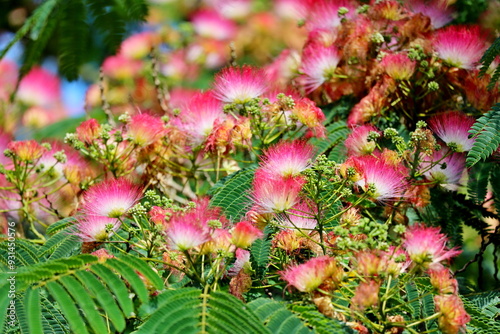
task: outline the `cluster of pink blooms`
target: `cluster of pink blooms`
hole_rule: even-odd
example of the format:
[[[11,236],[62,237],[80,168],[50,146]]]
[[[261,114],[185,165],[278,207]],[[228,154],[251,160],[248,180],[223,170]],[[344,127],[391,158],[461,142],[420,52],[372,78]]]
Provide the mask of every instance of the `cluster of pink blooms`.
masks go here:
[[[50,214],[50,210],[56,210],[62,215],[67,216],[75,209],[75,197],[80,191],[80,184],[94,178],[95,174],[83,157],[75,150],[59,141],[48,141],[44,144],[31,140],[15,141],[10,135],[0,132],[0,152],[9,152],[0,158],[0,163],[5,171],[0,176],[0,201],[4,214],[7,218],[19,220],[19,210],[25,205],[30,208],[35,220],[39,219],[47,223],[53,223],[57,218]]]
[[[444,333],[457,333],[464,328],[470,317],[466,312],[457,290],[458,285],[449,270],[442,263],[450,260],[461,252],[456,249],[450,249],[446,247],[447,239],[445,235],[440,232],[439,228],[429,227],[422,224],[416,224],[409,227],[404,236],[402,248],[391,247],[388,251],[370,250],[360,251],[356,253],[351,263],[352,269],[361,279],[351,299],[351,309],[361,311],[370,308],[378,308],[382,293],[380,289],[388,276],[395,277],[411,272],[426,271],[435,290],[434,300],[436,307],[436,311],[439,315],[438,321],[440,329]],[[346,273],[336,262],[334,257],[326,255],[313,258],[301,264],[292,265],[281,272],[281,277],[291,286],[302,292],[306,292],[315,294],[333,292],[341,286]]]
[[[308,168],[314,155],[314,150],[312,145],[304,141],[296,140],[291,142],[284,141],[276,145],[271,147],[264,152],[260,166],[256,171],[253,184],[252,196],[254,203],[251,213],[259,215],[272,215],[285,212],[293,208],[301,203],[300,193],[302,188],[306,181],[301,172]]]
[[[408,169],[412,162],[401,159],[396,152],[385,149],[381,150],[377,143],[377,139],[383,133],[371,124],[365,124],[354,128],[345,141],[348,157],[342,168],[345,174],[347,168],[352,167],[357,173],[350,177],[366,192],[370,184],[374,187],[370,196],[379,201],[395,200],[411,195],[407,192],[409,187],[408,178]],[[475,139],[469,137],[469,131],[474,123],[474,119],[458,111],[450,111],[433,116],[428,120],[430,129],[434,135],[426,139],[427,151],[419,156],[419,171],[430,183],[442,186],[450,190],[457,190],[461,183],[463,176],[467,171],[465,167],[466,152],[471,149]],[[440,144],[440,149],[436,151],[435,144]]]
[[[151,225],[144,237],[159,236],[154,251],[173,270],[191,274],[201,258],[228,277],[251,287],[250,246],[263,235],[264,224],[274,228],[271,251],[284,256],[275,266],[289,289],[307,293],[323,314],[334,316],[330,294],[347,286],[352,315],[379,308],[389,280],[413,274],[428,277],[432,286],[439,328],[444,333],[462,332],[470,319],[458,294],[458,284],[447,264],[462,251],[447,246],[448,238],[437,228],[418,223],[409,224],[403,211],[412,206],[417,210],[429,204],[430,188],[436,185],[456,192],[467,175],[466,156],[476,142],[468,133],[476,120],[459,110],[466,109],[478,114],[500,101],[498,86],[489,91],[486,86],[499,62],[495,61],[484,77],[478,78],[480,58],[493,39],[487,27],[448,25],[454,18],[454,1],[438,0],[274,0],[268,12],[256,12],[249,0],[206,0],[184,5],[192,30],[156,29],[135,34],[123,41],[118,54],[107,58],[102,65],[103,81],[87,90],[86,107],[105,110],[110,124],[101,124],[95,119],[87,119],[65,138],[68,145],[52,140],[49,147],[32,140],[14,141],[12,135],[18,122],[29,127],[42,127],[64,117],[59,79],[42,68],[35,68],[20,81],[14,103],[7,103],[16,88],[17,66],[7,61],[0,61],[0,107],[0,116],[7,115],[0,136],[0,163],[6,171],[0,173],[0,205],[7,218],[21,219],[18,213],[27,207],[42,222],[52,222],[47,212],[76,217],[75,235],[93,247],[116,237],[123,223],[139,205],[146,185],[183,204],[194,199],[193,206],[151,206],[144,215]],[[351,131],[344,143],[346,160],[333,165],[327,184],[343,183],[334,197],[342,212],[337,221],[350,240],[365,240],[369,236],[349,230],[360,222],[364,203],[379,208],[390,222],[408,224],[400,245],[379,249],[342,248],[333,226],[323,227],[326,213],[307,194],[311,166],[315,166],[316,147],[307,140],[326,138],[325,120],[336,121],[338,115],[325,115],[320,108],[348,96],[357,101],[346,120]],[[198,196],[224,176],[260,158],[247,198],[250,204],[242,221],[230,222],[221,208],[211,207],[209,198]],[[416,129],[406,148],[386,149],[379,137],[389,142],[394,136],[373,124],[384,118]],[[200,79],[203,69],[215,73],[211,84],[203,89],[185,88]],[[257,65],[239,65],[242,54],[250,55]],[[245,289],[229,288],[238,298]],[[425,119],[429,129],[419,127],[417,120]],[[14,176],[30,175],[21,181]]]
[[[250,262],[248,249],[254,241],[263,236],[263,232],[250,222],[242,221],[232,224],[221,212],[220,208],[210,206],[209,199],[205,197],[194,202],[194,206],[181,211],[175,211],[158,207],[153,207],[148,214],[151,220],[161,226],[166,242],[163,257],[166,262],[176,266],[180,269],[186,269],[186,253],[191,257],[209,255],[215,259],[219,254],[224,258],[231,258],[233,255],[235,259],[226,275],[235,276],[241,272],[246,272]]]

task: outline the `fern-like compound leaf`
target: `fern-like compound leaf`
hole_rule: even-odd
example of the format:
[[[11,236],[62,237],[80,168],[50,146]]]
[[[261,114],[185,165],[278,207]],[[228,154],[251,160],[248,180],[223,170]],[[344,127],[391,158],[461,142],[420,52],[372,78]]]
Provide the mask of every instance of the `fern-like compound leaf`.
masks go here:
[[[116,330],[120,332],[125,329],[126,323],[124,319],[124,315],[121,310],[117,304],[116,300],[103,283],[97,279],[95,275],[92,274],[87,271],[77,271],[76,276],[81,282],[84,285],[90,290],[93,295],[99,302],[106,315],[110,320],[113,324]]]
[[[101,264],[97,264],[90,267],[91,271],[95,273],[103,281],[104,281],[109,289],[116,298],[123,312],[127,318],[134,315],[134,308],[132,300],[129,297],[129,293],[127,288],[123,281],[116,276],[113,271]]]
[[[319,139],[316,138],[312,139],[312,143],[317,149],[317,154],[325,154],[329,159],[334,161],[339,162],[345,158],[346,148],[345,150],[344,142],[347,137],[349,130],[345,121],[338,121],[331,124],[326,127],[327,133],[327,138],[323,138]]]
[[[148,291],[143,281],[134,270],[134,269],[127,264],[123,261],[119,261],[113,258],[107,260],[105,264],[119,273],[124,277],[136,293],[139,298],[142,302],[146,302],[148,298]]]
[[[470,134],[476,138],[474,144],[467,156],[467,166],[471,167],[479,161],[487,158],[500,146],[500,103],[497,103],[489,112],[485,114],[476,121],[469,131]]]
[[[256,166],[245,168],[230,175],[216,183],[209,194],[213,196],[211,200],[211,205],[223,208],[225,215],[232,221],[238,221],[246,212],[250,204],[250,192],[255,171]]]
[[[267,240],[264,238],[255,240],[250,249],[252,266],[256,271],[257,274],[262,277],[267,270],[267,265],[268,265],[271,247],[271,240]]]
[[[130,266],[137,271],[139,271],[156,289],[161,290],[164,288],[163,280],[161,278],[157,273],[152,270],[150,266],[146,264],[147,263],[137,258],[132,256],[128,256],[120,255],[117,260],[121,262],[125,265]]]
[[[298,317],[285,307],[283,303],[265,298],[260,298],[248,303],[248,307],[259,317],[260,321],[266,324],[266,328],[272,333],[280,334],[299,333],[313,333],[305,324],[304,325]]]
[[[88,323],[95,333],[107,333],[107,327],[99,313],[93,299],[89,296],[87,291],[74,277],[70,276],[64,276],[59,280],[76,302],[83,313]]]
[[[480,62],[482,64],[480,70],[479,75],[482,76],[487,72],[490,66],[496,57],[496,56],[500,55],[500,37],[497,37],[491,46],[486,50],[481,59]],[[488,89],[492,89],[500,77],[500,67],[497,66],[492,76],[488,85]]]
[[[51,295],[52,295],[59,305],[68,322],[73,333],[78,334],[85,334],[89,333],[87,329],[86,325],[79,313],[74,300],[70,296],[66,290],[58,283],[53,281],[54,282],[48,282],[46,286]]]

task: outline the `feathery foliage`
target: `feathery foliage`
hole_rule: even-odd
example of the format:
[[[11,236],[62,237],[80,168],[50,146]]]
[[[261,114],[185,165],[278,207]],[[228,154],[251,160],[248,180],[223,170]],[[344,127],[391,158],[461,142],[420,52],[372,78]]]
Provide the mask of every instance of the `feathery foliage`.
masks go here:
[[[482,57],[480,61],[482,65],[480,70],[479,75],[482,76],[487,72],[490,66],[496,57],[500,55],[500,37],[497,37],[493,43],[485,52]],[[493,89],[496,83],[500,78],[500,66],[497,66],[492,75],[490,81],[488,85],[488,89]]]
[[[250,196],[249,192],[251,188],[256,166],[245,168],[227,176],[215,184],[209,192],[212,197],[211,201],[211,205],[223,208],[225,215],[232,221],[236,221],[241,218],[248,208],[250,201]]]
[[[14,44],[25,38],[27,39],[26,48],[20,75],[25,75],[36,64],[41,62],[42,55],[50,39],[57,38],[58,44],[59,72],[68,79],[73,80],[78,78],[80,66],[90,59],[86,56],[93,53],[89,51],[95,43],[90,43],[93,29],[97,35],[103,36],[103,42],[108,54],[115,53],[125,36],[128,24],[144,21],[148,11],[147,1],[143,0],[117,0],[109,2],[90,0],[47,0],[38,7],[17,32],[13,38],[0,53],[0,60]]]
[[[477,120],[469,131],[471,136],[475,137],[475,142],[467,157],[467,164],[470,168],[479,161],[487,158],[500,146],[500,103],[497,104],[491,108],[492,109]]]

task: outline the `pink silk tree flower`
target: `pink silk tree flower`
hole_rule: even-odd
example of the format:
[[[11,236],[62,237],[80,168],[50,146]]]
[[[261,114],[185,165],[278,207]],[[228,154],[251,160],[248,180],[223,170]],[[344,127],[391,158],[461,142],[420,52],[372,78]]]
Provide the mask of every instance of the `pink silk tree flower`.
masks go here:
[[[7,149],[11,150],[18,161],[33,161],[37,160],[42,157],[42,155],[48,150],[44,146],[40,145],[37,141],[33,140],[25,140],[23,141],[12,141],[7,145]]]
[[[192,146],[196,147],[202,144],[213,131],[216,123],[228,118],[227,114],[224,113],[223,108],[223,104],[215,98],[212,92],[208,91],[209,92],[199,93],[190,98],[190,103],[185,105],[177,118],[172,119],[171,124],[180,129],[187,137]]]
[[[146,114],[139,114],[132,116],[127,125],[126,130],[126,134],[127,138],[131,140],[135,144],[141,147],[149,145],[159,140],[166,135],[167,131],[164,123],[162,119]]]
[[[76,226],[78,231],[74,234],[79,236],[83,242],[102,242],[107,240],[118,230],[122,223],[117,219],[103,216],[89,215],[79,220]]]
[[[303,74],[304,87],[307,93],[313,92],[313,91],[332,78],[337,67],[341,59],[340,51],[334,46],[328,46],[328,47],[318,44],[310,44],[304,49],[302,57],[302,62],[300,70]]]
[[[330,278],[337,280],[339,275],[341,274],[341,269],[339,269],[334,258],[327,256],[322,256],[320,257],[313,258],[302,264],[288,267],[288,268],[280,273],[282,279],[302,292],[311,292],[315,290],[323,283]]]
[[[432,27],[435,29],[438,29],[444,26],[453,20],[453,16],[454,12],[452,8],[443,3],[443,1],[437,0],[432,0],[428,1],[424,0],[408,0],[407,3],[407,7],[415,14],[420,13],[430,18]]]
[[[299,125],[302,124],[309,128],[310,131],[314,137],[322,138],[326,138],[326,129],[323,123],[326,118],[322,110],[311,100],[307,98],[302,98],[295,102],[295,106],[292,110],[292,115],[298,119]]]
[[[236,249],[235,254],[236,259],[233,265],[229,270],[228,272],[228,276],[236,276],[241,270],[245,270],[246,268],[250,268],[251,265],[250,260],[250,252],[246,250],[240,248]]]
[[[234,103],[243,104],[253,99],[261,96],[266,90],[268,85],[266,76],[264,71],[250,66],[245,65],[241,67],[228,67],[223,69],[215,76],[214,83],[214,94],[216,98],[225,103]]]
[[[34,105],[44,107],[53,107],[59,103],[61,99],[61,86],[59,78],[55,75],[44,69],[39,67],[35,67],[25,76],[24,76],[20,83],[17,91],[16,98],[23,103],[30,106]]]
[[[267,149],[262,157],[261,168],[266,170],[270,174],[285,178],[298,176],[301,172],[308,168],[314,155],[314,147],[310,144],[304,141],[298,140],[292,141],[282,141],[275,145]]]
[[[129,59],[141,59],[145,57],[151,53],[153,47],[160,42],[160,35],[154,32],[148,31],[144,31],[146,32],[137,33],[130,36],[124,40],[121,44],[119,54]]]
[[[0,77],[0,101],[8,101],[11,95],[14,91],[16,87],[18,76],[18,67],[16,63],[12,61],[3,58],[0,62],[0,73],[2,74]]]
[[[429,126],[434,133],[444,142],[448,145],[452,144],[452,145],[456,146],[456,152],[465,152],[471,149],[475,140],[474,138],[469,138],[469,131],[474,123],[475,119],[460,112],[456,111],[449,111],[444,113],[435,115],[428,120]]]
[[[465,309],[462,301],[458,295],[452,294],[446,294],[444,295],[438,295],[434,296],[434,301],[436,308],[436,312],[440,313],[438,320],[438,326],[443,334],[453,334],[464,333],[466,329],[466,325],[471,319]]]
[[[99,138],[101,130],[101,126],[96,119],[92,118],[83,122],[76,128],[76,132],[78,139],[84,143],[91,145],[95,140]]]
[[[431,285],[437,290],[439,294],[456,294],[458,291],[458,284],[457,280],[453,278],[449,268],[442,266],[436,266],[430,269],[426,272],[429,274]]]
[[[210,235],[208,230],[206,227],[196,223],[189,220],[184,220],[182,218],[178,219],[171,221],[166,232],[167,237],[170,247],[175,250],[186,251],[198,246],[210,240]]]
[[[452,25],[437,31],[434,36],[433,42],[433,46],[438,55],[439,58],[443,60],[448,64],[455,67],[466,69],[473,69],[478,63],[486,49],[486,43],[481,33],[479,26],[470,26]]]
[[[351,307],[356,310],[362,311],[370,307],[376,307],[379,302],[380,283],[374,280],[370,279],[370,280],[360,282],[351,301]]]
[[[436,151],[430,159],[431,161],[427,162],[425,161],[421,163],[421,169],[426,170],[423,174],[428,180],[442,186],[446,189],[456,191],[460,185],[460,180],[466,168],[466,157],[464,153],[458,153],[456,152],[443,158],[445,153],[443,149],[439,151]],[[428,166],[435,162],[440,162],[429,169]],[[423,159],[428,161],[428,157]]]
[[[126,179],[122,178],[120,179],[112,179],[95,185],[88,189],[84,194],[84,203],[82,209],[83,212],[89,215],[94,215],[117,218],[127,213],[127,211],[135,205],[140,198],[142,193],[140,187],[135,185]]]
[[[244,249],[248,248],[255,240],[263,236],[263,232],[256,227],[250,222],[246,221],[241,222],[237,223],[231,233],[232,236],[231,241],[235,246]]]
[[[308,15],[308,19],[306,21],[306,26],[309,31],[316,29],[334,30],[341,25],[342,21],[339,15],[339,9],[343,7],[347,9],[346,18],[353,18],[356,14],[356,8],[358,4],[352,1],[346,0],[338,0],[334,1],[328,0],[317,0],[313,1],[308,1],[310,4]]]
[[[215,11],[211,10],[200,10],[194,14],[191,20],[194,29],[197,34],[203,37],[213,38],[219,40],[226,40],[234,38],[236,31],[237,27],[235,23],[231,20],[223,16],[219,13]]]
[[[142,68],[143,64],[141,60],[133,59],[128,58],[121,54],[117,54],[119,55],[110,56],[105,59],[102,66],[102,70],[104,75],[111,78],[118,80],[128,80],[133,78],[137,76],[140,72]]]
[[[404,196],[407,186],[405,176],[400,169],[391,164],[386,162],[382,159],[371,156],[361,156],[357,157],[350,157],[345,163],[345,165],[353,165],[362,178],[355,183],[359,186],[366,192],[370,192],[369,197],[379,202],[392,201],[397,200]]]
[[[396,54],[389,54],[385,56],[380,63],[380,67],[392,78],[396,80],[406,80],[410,79],[413,75],[415,71],[416,67],[416,62],[412,60],[404,53],[398,53]]]
[[[371,154],[375,150],[376,146],[376,142],[373,140],[369,141],[368,138],[372,132],[380,136],[381,132],[374,126],[370,124],[366,124],[361,126],[355,127],[351,133],[350,133],[345,141],[345,146],[347,149],[347,155],[351,156],[352,155],[358,156]]]
[[[266,170],[259,169],[256,172],[253,184],[253,188],[252,197],[257,209],[258,213],[281,213],[293,207],[299,200],[299,194],[306,181],[303,177],[289,178],[277,178],[269,174]]]
[[[289,211],[288,209],[286,215],[282,215],[278,216],[278,220],[281,227],[294,230],[300,235],[304,235],[298,230],[303,230],[307,234],[311,231],[315,229],[317,225],[317,221],[314,214],[306,201],[302,201],[292,207]]]
[[[424,267],[425,268],[440,266],[440,262],[453,258],[462,252],[456,248],[448,249],[446,246],[448,239],[444,234],[440,233],[440,228],[434,227],[428,227],[422,224],[415,224],[408,228],[404,236],[403,246],[407,252],[411,260],[416,264]]]

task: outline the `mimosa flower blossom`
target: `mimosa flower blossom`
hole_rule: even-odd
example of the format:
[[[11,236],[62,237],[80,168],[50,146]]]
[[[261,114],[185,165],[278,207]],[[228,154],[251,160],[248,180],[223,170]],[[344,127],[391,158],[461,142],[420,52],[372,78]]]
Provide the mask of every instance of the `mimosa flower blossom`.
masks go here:
[[[61,101],[61,92],[60,81],[57,76],[42,68],[38,67],[34,67],[26,76],[24,76],[20,83],[15,97],[20,101],[28,105],[33,105],[45,107],[52,107]]]
[[[263,237],[263,232],[256,227],[251,223],[247,221],[244,221],[237,223],[231,233],[232,237],[231,241],[235,246],[243,249],[247,248],[257,239]]]
[[[127,58],[132,59],[140,59],[146,56],[151,53],[153,47],[160,41],[160,37],[157,33],[149,31],[145,31],[140,33],[134,34],[125,39],[122,43],[120,47],[119,53]]]
[[[481,58],[486,48],[486,44],[481,34],[479,26],[460,26],[454,25],[442,29],[436,32],[433,42],[433,46],[437,53],[439,58],[444,60],[449,65],[465,69],[473,69],[477,64]]]
[[[409,9],[414,13],[420,13],[430,18],[432,27],[436,29],[440,28],[444,26],[453,20],[453,9],[450,7],[442,3],[442,1],[436,0],[427,1],[425,0],[409,0],[408,5]]]
[[[310,259],[305,263],[289,267],[284,271],[280,272],[282,279],[286,281],[300,291],[305,292],[311,292],[315,290],[326,280],[338,276],[339,269],[334,258],[327,256],[323,256]]]
[[[428,227],[422,224],[415,224],[408,228],[404,236],[403,246],[407,252],[410,258],[413,262],[426,268],[440,265],[440,262],[453,258],[462,252],[456,248],[447,249],[446,246],[448,239],[444,234],[440,233],[440,229],[436,227]]]
[[[37,141],[33,140],[27,140],[25,141],[13,141],[8,144],[7,148],[13,152],[18,161],[34,161],[40,158],[48,150],[44,146],[40,145]]]
[[[102,216],[91,215],[85,217],[77,222],[77,231],[76,235],[80,237],[82,241],[87,242],[102,242],[107,240],[118,230],[121,225],[120,221],[116,219]]]
[[[317,225],[317,221],[307,202],[300,202],[294,206],[294,207],[287,211],[286,216],[281,214],[278,218],[281,227],[294,230],[300,235],[304,235],[297,230],[303,230],[303,232],[307,234],[314,229]]]
[[[348,0],[338,0],[334,1],[328,0],[317,0],[305,2],[310,4],[310,9],[308,13],[308,17],[306,26],[309,31],[320,29],[330,30],[335,29],[342,23],[339,13],[339,8],[345,8],[348,10],[345,16],[348,18],[353,18],[356,14],[356,3]]]
[[[201,10],[194,14],[191,20],[195,32],[201,36],[206,37],[213,38],[219,40],[225,40],[233,38],[236,32],[236,24],[231,20],[223,16],[219,13],[215,11],[209,10]]]
[[[402,53],[395,54],[389,54],[384,57],[380,63],[380,67],[392,78],[396,80],[406,80],[410,79],[413,75],[415,71],[416,67],[416,62],[410,59],[406,54]]]
[[[434,162],[440,162],[431,168],[425,171],[424,174],[429,181],[434,182],[450,190],[458,190],[459,182],[465,170],[466,158],[463,153],[454,153],[443,158],[445,153],[443,149],[434,153],[431,159],[431,161],[422,163],[420,168],[425,169]],[[430,158],[423,158],[426,160]]]
[[[303,171],[309,167],[310,161],[313,157],[314,151],[314,147],[306,142],[304,141],[296,140],[291,142],[283,141],[271,147],[265,151],[263,157],[262,156],[261,168],[266,170],[269,174],[273,174],[279,177],[294,177],[299,175]]]
[[[375,150],[376,146],[376,141],[369,141],[368,138],[371,132],[381,135],[381,132],[374,126],[370,124],[366,124],[361,126],[355,127],[353,131],[350,133],[345,141],[345,146],[347,149],[347,153],[349,156],[354,155],[358,156],[371,154]]]
[[[356,289],[354,296],[351,300],[351,307],[357,310],[362,311],[369,307],[374,307],[378,304],[379,300],[380,283],[379,283],[374,280],[368,280],[360,283]]]
[[[434,133],[444,142],[449,145],[452,144],[456,146],[456,152],[462,152],[469,151],[473,146],[475,139],[473,138],[469,138],[469,131],[474,123],[475,119],[457,111],[450,111],[448,112],[436,115],[430,118],[428,122],[429,126]]]
[[[92,118],[83,122],[76,128],[76,132],[78,139],[84,143],[91,145],[95,140],[99,138],[101,130],[101,125],[97,121],[97,120]]]
[[[241,67],[229,67],[222,70],[215,76],[214,87],[214,94],[216,98],[225,103],[237,103],[242,104],[260,96],[266,91],[268,85],[265,73],[264,71],[256,68],[245,65]]]
[[[178,117],[172,120],[172,124],[184,132],[192,145],[196,147],[202,144],[213,131],[216,123],[227,119],[227,114],[224,113],[222,103],[214,97],[213,93],[209,91],[204,93],[199,93],[192,97],[189,104],[182,108]]]
[[[430,268],[428,271],[430,278],[431,285],[437,290],[439,294],[456,294],[458,291],[458,284],[457,280],[453,278],[449,268],[442,266],[435,266],[435,268]]]
[[[146,114],[139,114],[132,116],[127,126],[126,136],[135,144],[142,147],[149,145],[159,140],[166,135],[167,131],[164,125],[164,123],[160,118],[156,117]]]
[[[438,324],[439,328],[443,334],[457,334],[460,332],[465,332],[466,325],[471,319],[467,313],[460,297],[454,294],[449,294],[445,295],[438,295],[434,296],[434,302],[436,306],[436,311],[441,313],[438,319]]]
[[[380,202],[396,200],[402,197],[407,187],[405,176],[399,169],[381,159],[371,156],[360,156],[358,157],[351,157],[344,163],[348,166],[351,165],[356,168],[358,173],[361,175],[361,179],[356,182],[365,192],[369,192],[369,197]]]
[[[327,47],[317,44],[311,44],[304,50],[302,58],[302,64],[300,70],[304,73],[303,78],[304,86],[307,93],[310,93],[332,78],[337,67],[341,59],[340,51],[334,46]]]
[[[210,240],[210,235],[208,230],[206,227],[188,220],[178,219],[174,219],[169,225],[167,231],[167,237],[170,245],[172,249],[183,251],[186,251],[193,248],[198,246]]]
[[[263,170],[257,170],[254,180],[254,188],[252,193],[252,197],[259,213],[278,213],[283,212],[293,207],[298,202],[299,198],[298,196],[302,188],[305,183],[305,179],[300,177],[296,178],[277,178]]]
[[[84,194],[84,203],[81,211],[89,215],[95,215],[116,218],[126,214],[129,209],[134,206],[141,196],[141,189],[128,180],[123,178],[119,179],[112,179],[95,185],[88,189]]]

